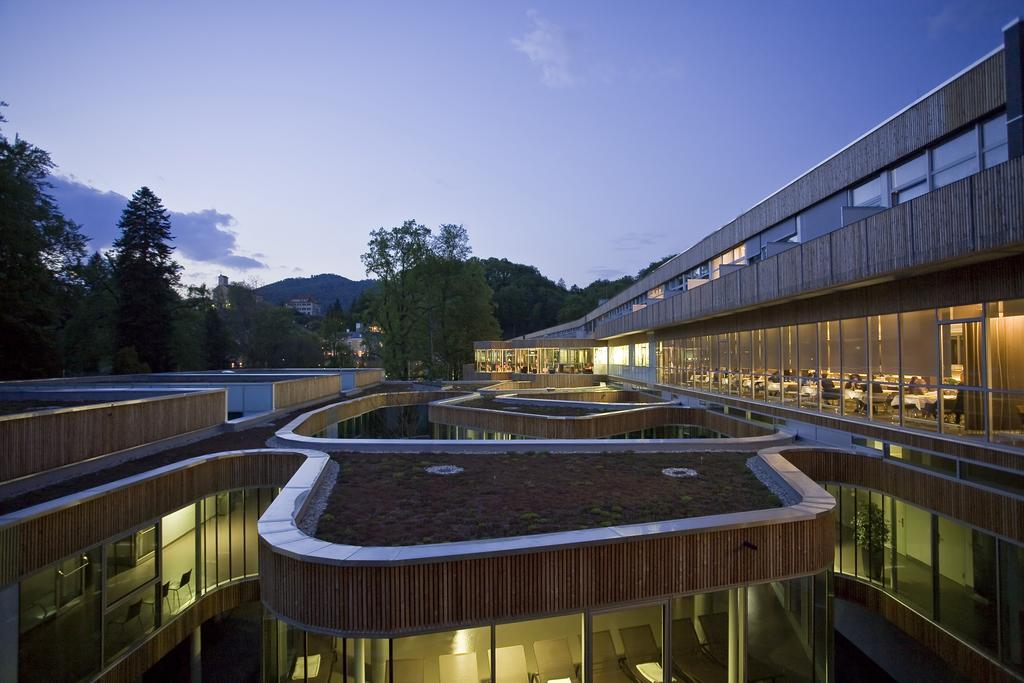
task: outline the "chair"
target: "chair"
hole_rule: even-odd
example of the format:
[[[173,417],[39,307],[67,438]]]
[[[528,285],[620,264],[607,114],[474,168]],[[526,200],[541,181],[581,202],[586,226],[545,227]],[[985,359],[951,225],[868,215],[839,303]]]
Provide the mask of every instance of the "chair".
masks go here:
[[[320,674],[322,656],[318,654],[296,657],[291,670],[290,680],[297,681],[315,680]]]
[[[478,672],[476,652],[458,654],[442,655],[438,657],[440,680],[446,683],[480,683],[480,677]]]
[[[622,663],[616,652],[609,631],[600,631],[592,634],[591,641],[592,679],[593,683],[634,683],[633,679],[626,675],[622,668]]]
[[[495,671],[494,683],[531,683],[532,678],[528,671],[525,650],[522,644],[497,648],[494,653]]]
[[[538,675],[540,683],[546,683],[553,680],[567,680],[573,683],[579,683],[578,668],[573,663],[568,641],[565,637],[533,642],[533,647],[539,671]]]
[[[160,598],[161,602],[165,603],[168,609],[167,614],[174,614],[170,607],[169,593],[170,589],[170,581],[161,584],[161,593]],[[151,607],[155,607],[155,600],[151,598],[149,599],[143,599],[143,604]]]
[[[698,683],[718,683],[726,681],[728,676],[727,668],[715,660],[706,652],[697,635],[693,621],[690,617],[672,620],[672,659],[673,671],[678,677]]]
[[[647,624],[623,629],[619,631],[624,647],[627,670],[636,681],[654,683],[663,681],[663,673],[661,652],[656,643],[651,627]]]
[[[110,624],[119,626],[122,633],[127,625],[133,621],[137,621],[141,632],[143,625],[141,615],[141,609],[144,601],[140,599],[129,605],[124,615],[119,619],[112,619]]]
[[[168,587],[170,591],[174,592],[177,601],[180,609],[181,602],[180,597],[180,590],[187,589],[189,593],[189,600],[191,601],[194,596],[190,584],[192,570],[191,568],[183,573],[177,585]]]
[[[387,662],[385,673],[385,680],[395,683],[423,683],[424,679],[424,665],[422,659],[400,659]]]

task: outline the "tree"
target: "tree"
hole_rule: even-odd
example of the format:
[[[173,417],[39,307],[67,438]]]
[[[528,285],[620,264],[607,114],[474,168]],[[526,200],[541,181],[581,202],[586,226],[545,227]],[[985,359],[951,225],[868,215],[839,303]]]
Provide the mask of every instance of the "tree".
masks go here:
[[[119,224],[121,235],[114,243],[115,269],[119,300],[116,333],[117,349],[134,348],[140,361],[156,372],[171,370],[174,364],[174,354],[171,325],[179,298],[175,290],[179,282],[180,266],[172,259],[170,220],[159,198],[146,186],[135,192],[122,214]]]
[[[541,274],[536,267],[511,262],[506,259],[487,258],[479,262],[483,268],[486,281],[492,290],[496,316],[500,326],[502,338],[512,338],[560,323],[559,312],[569,294],[555,283]]]
[[[204,328],[203,343],[203,352],[206,368],[215,370],[228,368],[232,345],[230,336],[218,310],[211,306],[205,312],[203,324]]]
[[[96,252],[79,270],[80,285],[70,290],[67,305],[70,313],[59,334],[59,341],[65,374],[78,375],[110,372],[113,366],[114,340],[117,305],[114,278],[114,269],[110,258]]]
[[[0,379],[14,379],[57,375],[61,372],[61,364],[55,340],[68,290],[77,284],[76,269],[85,253],[85,240],[74,223],[64,217],[47,191],[47,178],[54,165],[46,152],[17,137],[12,142],[0,133],[0,281],[3,285],[0,289]],[[0,115],[0,123],[7,121]]]
[[[401,226],[388,229],[381,227],[371,232],[367,251],[360,256],[368,274],[378,277],[378,289],[375,301],[374,316],[384,330],[382,355],[386,373],[393,378],[408,379],[413,358],[413,333],[422,320],[423,311],[420,306],[422,291],[413,270],[427,255],[430,232],[426,227],[409,219]]]
[[[418,267],[419,279],[423,284],[427,344],[424,361],[430,377],[454,380],[461,378],[462,364],[472,361],[472,342],[478,339],[491,339],[500,334],[500,329],[494,315],[493,294],[485,279],[483,269],[478,262],[468,260],[471,253],[467,231],[462,225],[447,224],[439,226],[437,235],[431,237],[429,254]]]

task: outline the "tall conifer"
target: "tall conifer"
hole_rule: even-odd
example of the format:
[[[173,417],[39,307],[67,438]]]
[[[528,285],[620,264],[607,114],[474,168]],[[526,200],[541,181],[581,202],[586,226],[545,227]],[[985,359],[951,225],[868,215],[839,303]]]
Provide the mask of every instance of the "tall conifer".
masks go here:
[[[116,272],[119,300],[116,335],[116,345],[119,351],[134,348],[139,361],[156,373],[173,369],[172,320],[180,298],[174,288],[179,282],[180,266],[172,258],[170,219],[159,198],[146,186],[135,192],[122,214],[119,224],[121,235],[114,244]],[[115,368],[115,372],[129,368]]]

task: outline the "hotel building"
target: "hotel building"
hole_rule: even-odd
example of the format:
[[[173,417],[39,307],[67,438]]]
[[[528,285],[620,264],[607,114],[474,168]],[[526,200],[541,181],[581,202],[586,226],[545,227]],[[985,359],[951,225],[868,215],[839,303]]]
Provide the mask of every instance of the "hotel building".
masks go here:
[[[6,414],[0,417],[0,681],[43,681],[199,679],[218,645],[202,636],[221,618],[258,604],[257,642],[217,654],[231,676],[250,669],[266,681],[433,683],[832,681],[848,662],[836,655],[839,634],[883,668],[913,661],[916,675],[934,681],[949,672],[977,680],[1024,679],[1024,164],[1024,63],[1021,22],[1005,28],[1004,45],[577,321],[512,340],[477,343],[476,382],[436,389],[382,384],[380,371],[285,371],[18,383],[0,386]],[[866,623],[875,638],[857,638]]]

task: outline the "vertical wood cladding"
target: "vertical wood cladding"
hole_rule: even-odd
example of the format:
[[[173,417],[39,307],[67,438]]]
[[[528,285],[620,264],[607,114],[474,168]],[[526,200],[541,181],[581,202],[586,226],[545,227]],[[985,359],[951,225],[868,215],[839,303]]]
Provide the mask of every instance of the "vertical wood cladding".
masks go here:
[[[0,417],[0,483],[119,451],[221,424],[226,419],[226,393],[222,389],[206,392],[122,402],[108,403],[31,414]]]
[[[273,384],[274,400],[274,409],[281,409],[305,403],[339,394],[341,381],[339,375],[323,375],[325,376],[306,377],[278,382]]]
[[[214,459],[110,490],[97,496],[0,530],[0,585],[6,584],[75,552],[89,547],[143,523],[173,511],[204,496],[230,489],[264,486],[283,486],[306,458],[302,455],[286,451],[242,454]]]
[[[658,270],[628,288],[588,314],[588,320],[597,317],[662,282],[687,271],[777,223],[901,160],[946,136],[998,110],[1006,104],[1006,90],[1004,74],[1005,54],[1001,51],[986,59],[939,90],[884,124],[714,232]],[[598,338],[620,333],[617,326],[613,332],[609,324],[600,326]],[[768,297],[759,299],[766,302],[773,296],[761,289]],[[635,324],[621,329],[638,329]],[[881,252],[879,258],[895,252]]]
[[[376,566],[319,564],[276,553],[260,539],[261,582],[263,602],[285,619],[315,628],[362,634],[399,634],[578,610],[631,601],[649,600],[677,593],[715,590],[727,586],[817,572],[830,566],[834,550],[834,529],[831,513],[811,519],[580,546],[556,550],[498,555],[470,559]],[[744,541],[752,542],[759,549],[744,548]]]
[[[802,472],[816,481],[848,484],[877,490],[1020,543],[1024,543],[1024,500],[977,487],[965,482],[929,474],[921,470],[893,463],[882,458],[833,450],[799,449],[787,449],[781,454]]]
[[[769,305],[790,297],[809,295],[878,278],[910,278],[921,272],[981,260],[1024,251],[1024,156],[986,170],[792,248],[757,263],[726,274],[709,283],[654,303],[639,311],[596,325],[594,336],[600,338],[681,324],[755,305]],[[675,298],[689,299],[689,306],[670,303]],[[756,278],[742,273],[756,268]],[[756,279],[756,291],[748,291]]]
[[[457,404],[434,404],[429,407],[429,420],[435,424],[455,425],[469,428],[548,439],[595,439],[668,425],[692,425],[705,427],[734,438],[770,435],[775,431],[764,425],[751,423],[701,409],[672,406],[657,406],[574,417],[556,417],[461,407]]]
[[[949,666],[970,680],[995,682],[1019,680],[997,664],[879,589],[854,579],[836,575],[833,581],[835,597],[859,604],[877,613],[908,635],[936,654]]]
[[[332,424],[349,419],[380,408],[420,405],[443,399],[466,395],[465,391],[430,391],[426,392],[394,392],[373,394],[348,400],[316,411],[294,429],[294,433],[303,436],[312,436]]]
[[[928,433],[907,431],[899,427],[890,427],[883,423],[835,416],[827,413],[806,412],[776,404],[768,404],[722,395],[711,395],[703,391],[668,387],[664,387],[666,391],[671,391],[677,394],[707,399],[729,406],[750,410],[762,414],[789,420],[795,420],[868,438],[891,442],[911,448],[934,452],[952,457],[965,459],[1018,471],[1024,471],[1024,460],[1019,453],[991,447],[983,442],[971,442],[948,438]]]
[[[139,680],[143,674],[176,646],[190,636],[193,630],[199,627],[207,620],[249,602],[259,601],[259,580],[251,579],[223,587],[205,595],[168,625],[157,632],[100,676],[98,680],[108,683],[132,683]]]

